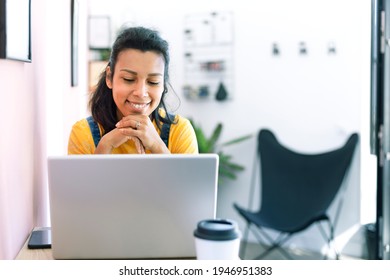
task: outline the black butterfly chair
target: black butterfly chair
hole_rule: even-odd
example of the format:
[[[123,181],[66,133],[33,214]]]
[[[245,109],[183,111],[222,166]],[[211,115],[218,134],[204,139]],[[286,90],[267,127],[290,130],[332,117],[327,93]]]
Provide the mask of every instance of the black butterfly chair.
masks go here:
[[[293,235],[303,231],[313,224],[317,224],[330,249],[334,236],[334,226],[341,208],[342,198],[339,203],[334,221],[328,216],[327,211],[343,183],[344,178],[350,166],[358,138],[356,133],[351,135],[344,146],[335,150],[318,154],[303,154],[295,152],[281,145],[270,130],[262,129],[258,135],[258,156],[256,162],[260,159],[261,183],[261,208],[255,212],[246,210],[234,203],[234,207],[247,223],[244,239],[246,242],[250,228],[261,245],[265,239],[271,245],[255,259],[264,258],[271,250],[278,249],[287,259],[293,259],[282,247]],[[280,232],[275,240],[263,230],[267,228]],[[328,234],[321,226],[321,222],[327,222],[329,226]],[[242,247],[241,257],[245,259],[245,242]],[[334,248],[338,260],[339,252]],[[259,172],[255,166],[253,172]],[[252,185],[251,196],[253,196],[253,187]]]

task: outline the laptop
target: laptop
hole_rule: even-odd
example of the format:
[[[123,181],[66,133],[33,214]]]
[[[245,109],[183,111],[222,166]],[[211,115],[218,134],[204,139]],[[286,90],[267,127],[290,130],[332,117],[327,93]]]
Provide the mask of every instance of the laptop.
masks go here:
[[[199,221],[216,217],[216,210],[218,167],[218,155],[214,154],[182,155],[78,155],[56,156],[48,157],[48,175],[52,239],[52,250],[54,259],[159,259],[194,258],[196,254],[193,233]]]

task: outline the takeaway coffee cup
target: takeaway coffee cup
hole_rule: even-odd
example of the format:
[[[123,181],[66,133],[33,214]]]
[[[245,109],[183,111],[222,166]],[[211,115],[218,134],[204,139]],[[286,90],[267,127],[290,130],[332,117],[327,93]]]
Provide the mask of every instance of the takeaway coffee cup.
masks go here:
[[[207,220],[203,220],[199,222],[195,231],[194,231],[196,254],[197,260],[235,260],[239,259],[239,251],[241,234],[235,221],[224,219],[209,219]]]

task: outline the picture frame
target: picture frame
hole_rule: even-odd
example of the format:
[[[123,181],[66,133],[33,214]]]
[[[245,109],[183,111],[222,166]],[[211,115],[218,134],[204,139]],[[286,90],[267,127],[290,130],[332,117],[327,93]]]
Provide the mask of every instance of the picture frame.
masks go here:
[[[105,50],[111,48],[111,20],[109,16],[101,15],[96,16],[89,16],[89,50]]]
[[[73,87],[78,86],[78,47],[79,25],[79,5],[78,0],[71,0],[71,48],[70,46],[71,52],[71,86]]]
[[[7,59],[28,62],[32,62],[31,41],[31,0],[0,0],[0,59]]]

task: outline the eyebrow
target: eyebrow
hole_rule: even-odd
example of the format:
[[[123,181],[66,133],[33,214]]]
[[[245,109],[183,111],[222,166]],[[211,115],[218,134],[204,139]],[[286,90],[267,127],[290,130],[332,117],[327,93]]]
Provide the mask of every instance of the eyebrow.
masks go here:
[[[135,75],[139,74],[138,73],[129,69],[121,69],[119,70],[125,72]],[[160,73],[151,73],[149,74],[147,75],[149,76],[164,76]]]

